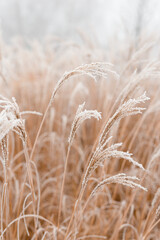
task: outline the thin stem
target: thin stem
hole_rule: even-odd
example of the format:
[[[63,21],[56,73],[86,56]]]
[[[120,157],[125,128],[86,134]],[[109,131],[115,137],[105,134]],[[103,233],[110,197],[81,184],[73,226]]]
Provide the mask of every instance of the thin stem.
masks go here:
[[[3,166],[4,170],[4,182],[2,194],[1,203],[1,232],[3,232],[3,215],[5,204],[5,198],[7,198],[7,169],[6,165]],[[7,207],[6,209],[6,225],[7,223]]]
[[[36,136],[32,150],[30,156],[30,161],[32,160],[33,156],[38,140],[40,134],[45,120],[50,107],[59,88],[60,86],[59,87],[59,82],[58,82],[55,88],[56,89],[54,89],[48,104],[47,106],[44,114],[39,128]],[[61,80],[62,82],[63,77]]]
[[[25,156],[27,168],[27,172],[29,180],[29,182],[31,189],[31,194],[33,205],[32,204],[33,208],[33,212],[35,216],[36,214],[36,204],[34,195],[35,193],[33,181],[32,175],[32,171],[30,163],[30,160],[28,152],[26,145],[27,144],[23,141],[24,154]],[[37,239],[37,225],[38,227],[36,219],[34,218],[35,229],[35,233],[36,237],[35,239]]]
[[[6,192],[6,184],[8,183],[4,183],[3,188],[1,200],[1,234],[3,231],[3,213],[4,203],[3,203],[5,198]],[[3,238],[1,239],[3,240]]]
[[[82,198],[85,190],[85,188],[82,188],[84,189],[80,189],[82,190],[80,191],[78,199],[77,199],[75,204],[74,207],[73,213],[72,213],[70,221],[67,228],[64,240],[66,240],[68,234],[73,221],[75,214],[75,213]]]
[[[50,107],[50,101],[49,103],[44,114],[39,128],[36,136],[32,150],[30,156],[30,162],[32,160],[33,156],[37,143],[38,139],[42,129],[45,119],[47,115],[48,111]]]
[[[4,234],[11,225],[17,221],[18,221],[25,218],[29,217],[30,218],[31,217],[38,218],[48,223],[52,226],[55,227],[55,225],[47,219],[39,215],[31,214],[27,214],[29,215],[24,215],[19,217],[15,219],[11,222],[8,224],[8,225],[1,234],[0,239],[3,239],[3,236]]]
[[[26,161],[27,171],[29,182],[31,189],[32,198],[33,204],[33,208],[34,214],[36,214],[35,205],[35,201],[34,192],[35,194],[33,180],[32,176],[32,172],[30,162],[29,156],[26,145],[27,144],[23,143],[24,151],[24,153]]]
[[[71,148],[71,146],[70,143],[67,151],[67,154],[65,162],[64,171],[62,183],[60,197],[59,207],[58,218],[58,228],[59,230],[60,218],[61,216],[62,202],[63,197],[64,187],[66,175],[68,162],[70,150]]]
[[[145,240],[146,238],[149,234],[154,228],[159,222],[160,224],[160,219],[156,221],[155,224],[154,223],[144,236],[143,239]]]

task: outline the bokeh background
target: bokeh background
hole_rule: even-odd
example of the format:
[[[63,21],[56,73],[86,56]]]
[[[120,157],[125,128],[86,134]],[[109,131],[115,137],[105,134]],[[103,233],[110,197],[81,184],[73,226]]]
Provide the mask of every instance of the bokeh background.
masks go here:
[[[42,40],[48,36],[54,36],[64,40],[64,39],[77,41],[81,41],[82,36],[91,39],[92,41],[96,41],[103,46],[107,46],[109,39],[112,37],[122,40],[127,37],[128,38],[138,37],[141,35],[152,35],[154,34],[159,35],[160,29],[160,0],[90,0],[0,0],[0,24],[2,35],[9,43],[13,38],[22,37],[27,40]]]

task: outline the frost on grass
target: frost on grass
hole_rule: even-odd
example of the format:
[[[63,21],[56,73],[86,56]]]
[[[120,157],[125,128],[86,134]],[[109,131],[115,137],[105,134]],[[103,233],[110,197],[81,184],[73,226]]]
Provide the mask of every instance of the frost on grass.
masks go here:
[[[123,159],[124,159],[143,170],[145,170],[142,164],[141,164],[137,162],[132,158],[132,154],[127,152],[119,151],[118,149],[121,145],[122,147],[122,143],[117,143],[110,146],[111,147],[104,148],[104,144],[103,146],[98,146],[95,151],[90,161],[84,176],[82,187],[85,187],[91,174],[95,171],[98,166],[103,166],[105,160],[108,160],[112,158]],[[110,136],[110,138],[106,140],[105,145],[108,143],[111,138]]]
[[[1,113],[0,114],[0,141],[8,134],[10,130],[12,130],[16,132],[24,141],[26,138],[25,127],[25,123],[23,119],[22,120],[21,115],[18,104],[16,102],[15,98],[12,98],[12,101],[8,100],[7,98],[1,97],[0,102],[0,108],[2,108],[3,109]]]
[[[97,191],[100,187],[106,184],[116,183],[124,185],[132,188],[136,188],[137,187],[145,191],[146,191],[148,190],[139,184],[134,181],[139,181],[140,179],[134,176],[127,176],[126,174],[122,173],[115,175],[106,179],[105,179],[98,184],[93,190],[91,194],[92,197]]]
[[[76,68],[75,69],[68,72],[65,72],[62,77],[57,83],[55,88],[52,94],[51,101],[50,99],[50,104],[51,104],[56,94],[59,89],[66,81],[72,77],[83,75],[86,75],[90,77],[96,81],[97,79],[97,77],[108,78],[109,75],[112,75],[115,79],[119,79],[119,75],[114,71],[112,69],[112,64],[111,64],[104,62],[94,62],[96,63],[84,64]]]
[[[69,144],[71,145],[74,137],[77,131],[77,130],[80,126],[86,119],[95,118],[98,120],[101,119],[101,114],[96,110],[83,110],[85,104],[84,102],[81,106],[80,104],[76,113],[75,118],[72,125],[70,135],[68,139]]]
[[[109,119],[104,128],[100,136],[97,148],[96,149],[92,155],[85,173],[84,178],[82,183],[82,187],[83,189],[86,185],[90,176],[97,167],[103,165],[105,160],[112,158],[120,158],[128,160],[130,162],[144,171],[144,167],[133,159],[131,154],[130,153],[117,150],[122,144],[123,143],[118,143],[114,144],[109,147],[106,147],[111,138],[107,138],[107,136],[110,130],[114,124],[116,122],[127,116],[134,115],[142,112],[145,108],[139,107],[137,107],[137,104],[143,103],[147,100],[149,100],[149,99],[146,95],[146,93],[145,93],[136,99],[130,99],[121,105],[120,106],[113,116]]]
[[[8,99],[1,96],[0,97],[0,107],[2,110],[0,114],[0,139],[2,152],[3,158],[3,165],[6,166],[8,157],[8,134],[11,130],[19,135],[19,137],[24,141],[22,142],[26,142],[25,121],[21,118],[21,112],[20,114],[19,108],[16,102],[15,98],[12,98],[12,101],[8,100]]]
[[[34,111],[26,111],[20,112],[20,110],[15,98],[12,98],[12,100],[10,100],[0,95],[0,107],[2,110],[0,113],[0,139],[2,152],[4,161],[2,162],[5,164],[6,164],[8,152],[7,153],[8,143],[8,133],[11,131],[15,132],[21,138],[23,143],[26,143],[27,137],[25,129],[25,120],[21,118],[23,114],[32,114],[41,115],[41,114]]]
[[[136,106],[141,103],[143,103],[148,100],[149,100],[149,97],[146,96],[146,92],[144,92],[144,94],[135,99],[130,99],[122,104],[117,110],[114,114],[108,121],[105,126],[99,139],[99,143],[100,145],[104,145],[106,140],[107,140],[107,135],[114,124],[115,122],[119,121],[125,117],[133,115],[140,114],[146,109],[144,108]]]

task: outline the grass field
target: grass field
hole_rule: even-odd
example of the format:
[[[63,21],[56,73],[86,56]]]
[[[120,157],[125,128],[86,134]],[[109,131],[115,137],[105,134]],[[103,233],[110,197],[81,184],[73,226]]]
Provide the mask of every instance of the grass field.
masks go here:
[[[69,42],[59,42],[55,39],[42,44],[35,42],[26,47],[19,41],[7,45],[1,39],[0,50],[0,109],[0,139],[1,143],[0,166],[0,240],[29,239],[79,240],[84,239],[107,239],[111,240],[122,239],[156,240],[160,239],[160,101],[160,65],[159,61],[160,51],[158,43],[142,43],[135,46],[132,42],[122,46],[115,43],[107,50],[100,48],[89,43],[82,45]]]

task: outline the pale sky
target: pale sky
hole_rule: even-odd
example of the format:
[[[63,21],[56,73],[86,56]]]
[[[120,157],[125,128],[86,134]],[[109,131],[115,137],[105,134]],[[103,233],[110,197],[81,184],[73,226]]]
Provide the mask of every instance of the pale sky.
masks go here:
[[[134,35],[140,21],[141,23],[143,31],[149,33],[155,32],[159,35],[160,17],[160,0],[0,0],[0,24],[2,33],[5,39],[9,41],[14,37],[18,36],[22,36],[28,39],[42,39],[48,35],[52,35],[68,39],[77,40],[79,37],[78,31],[91,38],[96,38],[100,44],[105,45],[110,37],[111,36],[122,38],[126,35]]]

